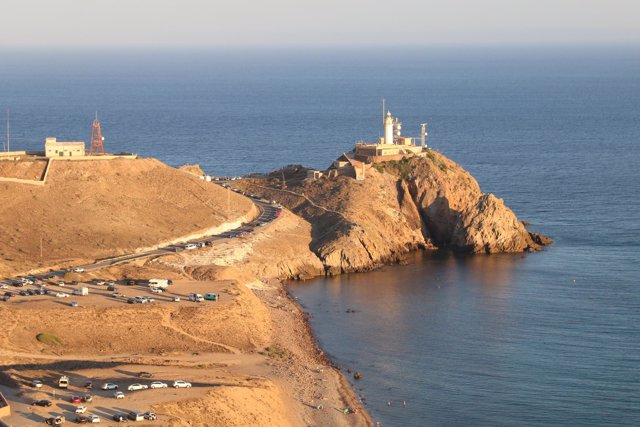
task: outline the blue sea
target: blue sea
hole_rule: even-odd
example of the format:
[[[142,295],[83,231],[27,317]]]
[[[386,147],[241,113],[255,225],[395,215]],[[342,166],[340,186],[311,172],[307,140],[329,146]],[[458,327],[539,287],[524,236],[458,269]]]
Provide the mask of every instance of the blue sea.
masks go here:
[[[134,152],[173,164],[198,163],[211,175],[230,175],[261,172],[296,163],[322,168],[360,139],[376,139],[381,133],[381,99],[403,122],[404,134],[419,135],[419,123],[429,122],[429,145],[461,164],[476,177],[484,191],[497,194],[536,230],[556,240],[545,252],[527,255],[461,256],[445,253],[414,255],[406,266],[390,266],[376,272],[294,283],[291,290],[310,314],[318,341],[339,365],[360,371],[364,378],[353,382],[376,422],[383,426],[640,425],[640,47],[568,47],[386,49],[94,50],[0,50],[0,109],[11,111],[12,149],[41,149],[45,136],[89,141],[93,116],[98,111],[108,152]]]

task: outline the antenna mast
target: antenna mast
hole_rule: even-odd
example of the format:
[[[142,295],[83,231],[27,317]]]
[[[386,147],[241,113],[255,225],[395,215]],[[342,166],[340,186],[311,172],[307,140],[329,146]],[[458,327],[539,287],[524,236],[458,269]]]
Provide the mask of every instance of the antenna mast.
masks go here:
[[[10,150],[10,110],[11,109],[7,108],[7,116],[6,135],[6,145],[5,147],[7,152],[11,151]]]
[[[100,123],[98,119],[97,112],[92,126],[92,133],[90,149],[89,155],[104,155],[104,145],[103,143],[104,139],[102,136]]]

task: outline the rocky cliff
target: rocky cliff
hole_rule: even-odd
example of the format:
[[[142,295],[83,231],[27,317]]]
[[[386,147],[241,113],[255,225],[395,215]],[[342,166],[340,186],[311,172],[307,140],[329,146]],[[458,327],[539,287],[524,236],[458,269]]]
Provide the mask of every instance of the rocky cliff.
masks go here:
[[[273,198],[310,223],[312,239],[309,246],[323,264],[327,274],[369,270],[383,263],[396,261],[403,254],[418,248],[445,249],[469,253],[491,253],[536,251],[552,241],[542,236],[530,233],[501,199],[491,194],[482,193],[476,180],[459,165],[436,152],[430,151],[426,157],[381,163],[374,166],[363,182],[344,176],[306,181],[306,169],[300,166],[289,166],[263,179],[255,179],[246,184],[249,190]],[[281,185],[283,172],[286,186]]]

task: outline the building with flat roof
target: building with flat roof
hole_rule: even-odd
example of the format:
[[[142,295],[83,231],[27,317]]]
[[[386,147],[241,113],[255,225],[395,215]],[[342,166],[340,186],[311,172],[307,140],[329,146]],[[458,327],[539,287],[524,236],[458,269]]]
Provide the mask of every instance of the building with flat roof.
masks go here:
[[[80,157],[85,156],[85,142],[69,142],[57,141],[57,139],[49,136],[45,141],[45,156],[49,158],[70,157]]]

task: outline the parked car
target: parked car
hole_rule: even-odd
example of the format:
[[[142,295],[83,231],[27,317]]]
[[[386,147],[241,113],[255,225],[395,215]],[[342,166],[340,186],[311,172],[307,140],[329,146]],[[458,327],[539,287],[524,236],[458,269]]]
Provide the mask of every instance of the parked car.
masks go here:
[[[114,414],[112,418],[114,421],[119,422],[126,422],[127,420],[127,415],[125,414]]]
[[[128,391],[132,391],[143,390],[148,389],[148,386],[143,384],[137,383],[133,383],[135,384],[131,384],[128,388]]]
[[[82,402],[82,398],[79,396],[73,396],[70,398],[70,402],[73,403],[80,403]]]
[[[75,413],[78,414],[83,414],[87,411],[87,407],[85,406],[77,406],[75,409]]]
[[[11,298],[10,296],[4,295],[3,297],[2,295],[2,300],[6,302],[10,300]]]
[[[118,389],[118,385],[111,383],[104,383],[101,387],[102,390],[116,390]]]
[[[76,301],[72,302],[71,303],[71,307],[78,307],[79,303],[78,305],[78,302],[74,302]]]
[[[75,422],[78,423],[88,423],[89,421],[89,417],[84,415],[78,414],[77,416],[76,414]]]
[[[107,291],[116,291],[117,289],[117,287],[113,285],[108,285],[107,287]]]
[[[150,291],[153,293],[160,294],[164,292],[163,289],[159,288],[152,287],[151,289],[150,287]]]
[[[69,294],[63,292],[59,292],[55,294],[55,297],[61,298],[65,298],[69,297]]]
[[[191,388],[191,383],[185,381],[179,380],[177,380],[173,382],[173,387],[176,388]]]
[[[31,405],[34,406],[48,407],[52,406],[52,402],[50,400],[46,400],[45,399],[41,400],[37,400],[33,401]]]
[[[93,423],[100,423],[100,417],[97,415],[90,415],[88,418],[88,422]]]
[[[189,301],[197,302],[201,302],[204,301],[204,297],[202,295],[194,293],[190,293],[188,296]]]
[[[58,284],[58,286],[62,286],[63,288],[65,286],[65,282],[63,281],[59,281]]]
[[[46,425],[58,426],[63,424],[66,422],[66,418],[63,416],[57,416],[53,417],[50,417],[45,420]]]
[[[155,381],[151,383],[149,387],[152,389],[161,388],[167,388],[168,386],[166,383],[158,381]]]
[[[16,293],[11,291],[8,291],[4,293],[4,296],[9,297],[13,297],[17,295]]]
[[[152,420],[157,420],[157,415],[153,412],[146,412],[143,414],[144,418],[144,419],[154,421]]]
[[[36,388],[40,388],[44,385],[43,384],[41,380],[32,380],[31,385],[32,387]]]
[[[120,297],[126,296],[120,292],[114,292],[110,295],[115,298]]]
[[[81,267],[78,267],[73,269],[73,272],[77,273],[81,273],[85,272],[85,269]]]
[[[153,374],[149,372],[145,371],[142,371],[137,374],[137,376],[140,378],[149,378],[153,377]]]
[[[128,304],[133,304],[137,303],[136,299],[134,298],[128,298],[127,301]]]
[[[82,402],[84,403],[88,403],[92,401],[93,400],[93,396],[89,394],[82,396]]]
[[[204,299],[207,300],[214,301],[218,301],[219,298],[217,294],[213,293],[208,293],[204,295]]]
[[[3,283],[1,284],[0,285],[0,289],[8,289],[9,287],[10,286],[4,283]]]
[[[88,389],[92,389],[93,385],[92,381],[86,381],[84,385],[85,388]]]
[[[185,249],[188,250],[192,250],[197,248],[197,245],[192,243],[185,245]]]
[[[97,286],[98,285],[100,286],[105,285],[105,281],[99,280],[95,282]]]
[[[124,397],[125,397],[123,392],[118,391],[116,392],[115,392],[113,396],[115,397],[113,398],[120,399],[124,399]]]
[[[178,298],[177,296],[173,298],[174,303],[175,302],[179,302],[181,300],[179,296]]]

